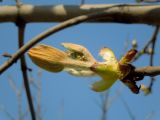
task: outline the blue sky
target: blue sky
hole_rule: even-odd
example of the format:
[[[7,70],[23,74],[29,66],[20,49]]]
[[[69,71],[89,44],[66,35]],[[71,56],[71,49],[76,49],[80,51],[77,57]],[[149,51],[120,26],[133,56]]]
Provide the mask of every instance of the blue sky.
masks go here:
[[[44,120],[89,120],[99,120],[101,115],[101,109],[98,104],[101,104],[100,93],[93,92],[89,86],[96,80],[101,79],[97,77],[89,78],[84,78],[71,76],[64,72],[58,73],[52,73],[42,70],[32,63],[30,59],[26,55],[27,59],[28,66],[33,69],[33,72],[28,74],[37,80],[38,79],[37,74],[38,71],[42,71],[41,84],[42,82],[42,93],[41,100],[42,115]],[[138,42],[138,51],[142,48],[145,42],[149,40],[154,28],[153,26],[132,24],[128,25],[122,24],[100,23],[102,24],[92,23],[85,23],[61,31],[45,39],[41,43],[47,44],[61,49],[65,49],[59,44],[62,42],[70,42],[86,46],[96,59],[101,60],[101,59],[98,55],[99,50],[103,47],[108,47],[112,49],[115,53],[118,59],[124,52],[124,49],[126,41],[128,42],[128,46],[127,50],[131,49],[131,41],[135,38]],[[160,87],[159,77],[156,77],[156,81],[153,88],[153,92],[150,96],[145,96],[141,93],[137,95],[134,94],[119,81],[117,81],[109,91],[109,97],[112,102],[107,114],[108,120],[113,120],[122,119],[129,120],[130,117],[121,99],[122,98],[126,101],[132,112],[135,116],[137,120],[145,120],[146,116],[153,112],[153,116],[152,120],[156,120],[159,119],[160,109],[159,105],[160,97],[159,93],[160,91]],[[9,84],[8,80],[8,76],[12,76],[12,77],[15,82],[17,87],[20,88],[22,84],[22,78],[19,64],[19,61],[6,71],[0,77],[0,108],[3,107],[10,113],[14,116],[18,115],[17,99],[15,93]],[[11,54],[15,53],[18,45],[17,40],[17,30],[16,26],[12,23],[1,23],[0,26],[1,39],[0,50],[0,54],[7,52]],[[58,23],[35,23],[33,24],[28,24],[26,30],[25,38],[25,42],[29,41],[32,38],[45,30],[50,27]],[[80,1],[76,0],[33,0],[23,0],[24,3],[35,4],[80,4]],[[86,0],[86,3],[91,4],[100,3],[98,4],[109,3],[132,3],[135,1],[105,0]],[[149,56],[144,56],[134,63],[133,64],[138,67],[147,66],[149,62]],[[159,65],[160,49],[158,46],[160,43],[158,40],[156,47],[155,65]],[[23,110],[25,110],[27,105],[25,95],[23,90],[22,105]],[[5,113],[0,111],[0,119],[5,120],[10,120]],[[15,1],[7,0],[3,2],[2,1],[1,5],[7,4],[8,5],[13,5]],[[147,76],[141,83],[145,84],[149,84],[149,79]],[[35,97],[37,95],[36,88],[32,85],[33,96]],[[7,59],[0,56],[0,64],[4,63]],[[118,97],[117,95],[117,91],[121,91],[121,97]],[[28,114],[27,120],[30,118]]]

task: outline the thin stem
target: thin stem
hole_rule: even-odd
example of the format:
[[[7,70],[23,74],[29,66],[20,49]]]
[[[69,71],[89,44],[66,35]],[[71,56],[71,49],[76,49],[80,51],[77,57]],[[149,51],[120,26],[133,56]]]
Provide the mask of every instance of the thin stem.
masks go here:
[[[151,43],[152,45],[153,40],[158,37],[157,36],[159,28],[160,27],[156,27],[155,31],[153,32],[152,36],[144,46],[142,50],[138,52],[138,53],[134,59],[133,61],[135,61],[142,55],[146,53],[148,48]]]
[[[155,45],[157,38],[159,30],[159,26],[158,25],[155,29],[155,31],[152,38],[152,50],[150,60],[150,66],[153,66],[154,56],[155,49]]]
[[[132,110],[129,106],[125,100],[122,96],[122,94],[120,97],[123,104],[125,108],[128,113],[129,117],[130,115],[131,120],[135,120],[136,119],[134,114],[133,114]]]
[[[42,85],[41,80],[42,74],[40,70],[38,73],[38,77],[37,86],[38,84],[37,91],[37,105],[38,117],[37,115],[38,119],[38,120],[42,120],[42,116],[41,103],[42,89]]]
[[[105,92],[104,95],[103,93],[101,97],[102,103],[102,109],[101,107],[102,111],[102,115],[100,120],[107,120],[108,104],[109,102],[108,103],[109,98],[108,100],[109,96],[109,91]]]
[[[159,26],[156,26],[155,31],[155,33],[152,38],[152,45],[151,48],[152,46],[151,50],[152,50],[150,57],[150,66],[153,66],[154,58],[155,46],[158,34],[159,30]],[[154,76],[153,78],[152,76],[151,79],[149,86],[149,87],[152,92],[152,87],[155,80]]]
[[[35,114],[34,107],[32,100],[31,93],[30,89],[28,76],[27,73],[27,65],[26,60],[24,55],[22,55],[20,59],[20,64],[22,72],[23,80],[26,93],[28,102],[31,115],[32,119],[32,120],[36,120]],[[25,23],[19,23],[17,24],[18,28],[18,34],[19,44],[19,48],[21,48],[24,44],[24,37],[25,27]]]

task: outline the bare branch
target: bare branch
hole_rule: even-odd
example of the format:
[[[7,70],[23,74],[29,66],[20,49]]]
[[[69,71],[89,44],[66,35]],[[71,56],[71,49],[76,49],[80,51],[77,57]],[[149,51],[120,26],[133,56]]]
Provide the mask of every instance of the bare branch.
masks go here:
[[[27,73],[27,65],[26,60],[24,55],[22,55],[20,59],[20,64],[22,72],[24,87],[25,89],[28,102],[31,115],[32,119],[32,120],[36,120],[35,112],[34,110],[34,106],[32,100],[31,93],[30,89],[28,76]],[[21,18],[19,18],[16,25],[17,25],[18,29],[18,34],[19,44],[19,48],[21,48],[24,44],[24,38],[25,28],[25,24]]]
[[[159,26],[156,26],[155,33],[152,38],[152,48],[151,49],[152,51],[150,55],[150,66],[153,66],[154,59],[155,47],[156,42],[159,30]],[[154,77],[151,77],[151,82],[150,80],[149,89],[151,93],[152,91],[152,87],[154,83],[155,79]]]
[[[17,87],[16,84],[11,76],[8,76],[8,80],[10,85],[14,92],[15,92],[18,103],[18,115],[17,119],[19,120],[23,120],[25,116],[23,115],[26,113],[23,113],[22,108],[22,95],[24,86],[23,88],[23,86],[20,88]]]
[[[160,75],[160,66],[146,66],[148,67],[137,68],[135,69],[135,73],[138,74],[140,74],[144,76],[153,76],[151,77],[155,76]]]
[[[12,56],[12,55],[6,52],[1,55],[4,57],[11,58]]]
[[[153,34],[149,40],[144,46],[141,51],[140,50],[136,56],[133,61],[135,61],[142,55],[148,52],[147,51],[147,50],[151,43],[152,45],[153,41],[155,41],[157,38],[159,30],[159,27],[157,26],[154,31]],[[153,51],[152,50],[152,52],[153,52]]]
[[[0,106],[0,111],[4,112],[10,120],[16,120],[6,109],[2,106]]]
[[[153,115],[156,113],[154,111],[150,111],[152,112],[148,113],[144,120],[152,120],[153,119]]]
[[[109,103],[108,101],[109,99],[109,91],[108,91],[103,94],[101,94],[101,99],[102,103],[101,101],[102,104],[101,109],[102,109],[102,113],[101,118],[100,120],[106,120],[107,119],[107,115]]]
[[[56,5],[50,6],[44,5],[40,6],[26,5],[22,5],[20,10],[21,16],[25,22],[29,23],[32,22],[61,22],[74,17],[93,13],[97,13],[101,11],[106,10],[106,15],[103,16],[103,19],[95,19],[89,22],[105,22],[132,23],[149,24],[156,25],[160,25],[160,16],[156,16],[160,14],[160,5],[152,5],[132,4],[104,4],[102,5]],[[0,14],[0,22],[15,22],[17,21],[17,17],[18,11],[16,6],[1,6],[0,9],[1,13]]]
[[[41,103],[42,89],[42,85],[41,81],[42,71],[39,71],[37,77],[38,75],[37,88],[37,111],[38,115],[37,116],[38,120],[42,120],[42,116]]]
[[[142,89],[141,88],[141,86],[138,87],[136,83],[137,81],[144,80],[142,79],[146,76],[154,77],[152,76],[160,75],[160,66],[156,66],[152,67],[154,66],[150,66],[139,68],[135,68],[134,66],[130,65],[132,67],[131,70],[127,76],[121,80],[124,84],[128,86],[128,87],[133,93],[138,94],[140,89],[142,90],[144,90],[142,91],[146,91],[143,85],[142,88]]]
[[[129,117],[130,115],[131,120],[136,120],[135,116],[132,111],[132,110],[128,104],[122,96],[121,94],[120,96],[121,100],[125,108],[128,113]]]
[[[14,81],[11,76],[8,76],[8,80],[9,84],[15,93],[17,96],[21,90],[18,89],[15,82]]]

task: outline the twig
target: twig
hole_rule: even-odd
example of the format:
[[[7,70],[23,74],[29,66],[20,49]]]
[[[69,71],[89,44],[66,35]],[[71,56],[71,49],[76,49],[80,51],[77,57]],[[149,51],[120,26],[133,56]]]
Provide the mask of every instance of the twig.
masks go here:
[[[19,95],[19,90],[16,86],[16,84],[10,75],[9,77],[8,75],[8,80],[9,84],[17,96],[18,93]]]
[[[38,117],[37,115],[38,119],[38,120],[42,120],[42,114],[41,107],[41,103],[42,89],[42,85],[41,81],[42,73],[43,72],[39,71],[37,77],[38,75],[38,79],[37,84],[38,85],[37,90],[37,105]]]
[[[123,104],[126,109],[126,110],[128,113],[131,119],[131,120],[135,120],[135,116],[132,111],[131,109],[125,100],[122,96],[121,94],[120,97]]]
[[[149,113],[148,114],[144,120],[152,120],[153,116],[155,112],[153,111],[152,111]]]
[[[57,112],[57,120],[63,120],[63,116],[64,108],[64,99],[62,99],[58,109]]]
[[[22,93],[23,89],[18,89],[14,81],[11,76],[8,76],[8,80],[11,87],[15,93],[17,98],[18,104],[18,114],[19,112],[18,116],[19,114],[18,120],[22,120],[22,113],[23,115],[22,110],[22,102],[21,104],[22,100]]]
[[[136,68],[134,72],[136,74],[137,74],[145,76],[153,76],[151,77],[155,76],[160,75],[160,66],[148,66],[146,67]]]
[[[102,108],[101,107],[102,111],[102,115],[100,120],[107,120],[108,104],[109,96],[109,91],[108,91],[103,94],[101,94]]]
[[[11,58],[12,56],[12,55],[6,52],[1,55],[4,57]]]
[[[36,120],[35,112],[34,110],[34,106],[32,100],[30,89],[28,76],[27,73],[27,67],[26,60],[24,55],[22,55],[20,59],[20,63],[23,77],[23,81],[25,89],[28,102],[31,115],[32,119],[32,120]],[[19,20],[17,23],[18,31],[19,47],[20,49],[24,44],[24,37],[25,27],[25,23],[22,22],[24,21]]]
[[[15,93],[17,98],[18,104],[18,118],[16,119],[21,120],[23,120],[25,118],[26,114],[27,111],[27,114],[28,112],[28,108],[27,106],[27,110],[26,112],[25,112],[23,114],[22,109],[22,93],[24,89],[23,88],[25,87],[21,86],[21,88],[18,88],[15,83],[11,76],[8,76],[8,80],[11,87]]]
[[[154,59],[155,47],[156,42],[159,30],[159,26],[156,26],[155,31],[155,33],[153,37],[152,38],[152,49],[151,47],[152,51],[150,55],[150,66],[153,66]],[[152,91],[152,87],[155,80],[154,76],[153,78],[152,76],[151,79],[149,86],[150,92]]]
[[[142,55],[147,52],[147,50],[149,46],[153,41],[153,40],[157,38],[159,27],[158,28],[156,27],[155,31],[154,31],[152,36],[144,46],[142,50],[138,52],[136,56],[133,61],[135,61]]]
[[[132,111],[131,109],[123,97],[120,91],[117,91],[117,95],[119,96],[121,100],[124,105],[124,106],[126,109],[129,115],[132,120],[135,120],[135,116]]]
[[[6,114],[9,119],[10,117],[10,120],[16,120],[5,108],[1,106],[0,109],[0,111],[4,112]]]
[[[42,117],[41,101],[42,89],[41,83],[42,84],[41,82],[42,72],[40,69],[37,74],[37,78],[38,77],[36,81],[35,77],[34,79],[31,73],[30,75],[29,82],[31,86],[32,84],[33,88],[35,88],[37,92],[36,91],[37,94],[33,96],[33,102],[35,102],[37,114],[36,113],[37,119],[38,120],[42,120],[43,115]]]

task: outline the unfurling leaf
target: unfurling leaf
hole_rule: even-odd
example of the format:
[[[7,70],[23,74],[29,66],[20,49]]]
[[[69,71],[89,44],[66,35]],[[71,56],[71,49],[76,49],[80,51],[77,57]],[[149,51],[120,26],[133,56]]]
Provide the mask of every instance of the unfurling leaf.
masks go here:
[[[121,64],[127,64],[132,61],[135,56],[137,52],[138,51],[133,49],[129,51],[121,58],[122,59],[118,62]]]
[[[28,52],[28,54],[31,59],[35,64],[44,69],[51,72],[59,72],[63,70],[64,70],[73,75],[78,76],[93,76],[95,73],[90,70],[90,68],[94,61],[88,61],[91,59],[85,58],[88,60],[86,61],[85,61],[79,58],[77,58],[77,56],[75,58],[73,57],[67,52],[62,51],[56,48],[46,45],[39,45],[35,47],[30,49]],[[72,54],[78,54],[77,52],[73,51],[72,50]],[[84,52],[80,57],[87,57],[88,56],[84,56]],[[82,45],[81,48],[83,48]]]
[[[40,45],[38,46],[34,47],[36,48],[31,48],[28,52],[29,57],[30,57],[35,64],[44,69],[51,72],[59,72],[63,70],[64,68],[63,64],[60,63],[66,58],[66,53],[50,46],[44,45]]]
[[[35,64],[44,69],[51,72],[59,72],[63,70],[67,72],[72,75],[79,76],[92,76],[97,75],[101,77],[101,80],[92,84],[91,89],[97,92],[101,92],[106,90],[110,88],[118,79],[122,79],[126,77],[130,71],[130,67],[129,63],[133,58],[135,55],[137,51],[135,50],[131,50],[124,56],[122,58],[118,63],[118,61],[115,56],[112,50],[106,47],[101,49],[99,54],[101,55],[104,60],[104,62],[99,62],[95,60],[95,59],[89,51],[84,46],[71,43],[62,43],[62,45],[68,50],[66,51],[62,51],[56,48],[50,46],[44,45],[39,45],[35,47],[30,49],[28,52],[28,54],[31,59]],[[132,86],[131,84],[127,84],[127,86]]]

